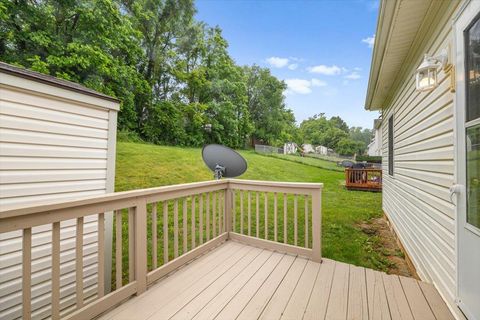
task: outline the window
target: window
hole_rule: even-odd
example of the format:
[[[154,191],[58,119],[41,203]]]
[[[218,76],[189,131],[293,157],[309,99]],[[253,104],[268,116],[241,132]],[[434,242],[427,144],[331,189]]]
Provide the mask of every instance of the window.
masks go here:
[[[388,123],[388,171],[389,175],[393,175],[393,171],[394,165],[393,163],[394,159],[394,153],[393,155],[394,150],[393,145],[394,141],[393,136],[393,115],[389,118]]]
[[[465,125],[466,133],[466,177],[467,199],[467,223],[480,229],[480,19],[478,15],[471,24],[465,31],[466,82],[466,121]]]
[[[480,102],[480,19],[477,17],[471,25],[465,31],[466,72],[466,94],[467,98],[466,117],[467,122],[474,120],[480,117],[480,110],[479,106]]]

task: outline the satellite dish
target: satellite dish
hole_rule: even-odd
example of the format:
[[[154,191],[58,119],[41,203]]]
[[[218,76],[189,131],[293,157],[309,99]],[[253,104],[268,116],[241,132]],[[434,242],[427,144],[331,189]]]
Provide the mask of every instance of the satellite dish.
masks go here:
[[[247,163],[245,159],[238,153],[234,150],[228,147],[222,145],[216,144],[211,144],[203,147],[202,152],[202,157],[205,163],[214,173],[214,178],[219,179],[223,177],[227,177],[230,178],[239,176],[245,172],[247,168]]]

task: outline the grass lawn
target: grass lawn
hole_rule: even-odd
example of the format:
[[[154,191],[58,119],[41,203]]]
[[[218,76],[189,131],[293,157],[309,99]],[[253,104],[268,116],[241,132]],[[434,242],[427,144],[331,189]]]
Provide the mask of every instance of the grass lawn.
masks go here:
[[[341,167],[337,166],[336,162],[326,160],[318,158],[306,156],[302,157],[298,155],[293,155],[273,154],[263,154],[266,156],[277,158],[294,162],[304,164],[324,169],[332,170],[342,172],[345,170]]]
[[[257,154],[252,151],[240,151],[248,163],[248,170],[241,178],[245,179],[302,182],[321,182],[325,184],[322,196],[322,255],[327,258],[384,271],[388,269],[390,263],[379,249],[379,239],[375,236],[370,236],[361,231],[357,224],[368,223],[370,219],[380,217],[382,213],[381,206],[381,194],[357,191],[347,191],[343,186],[344,176],[343,172],[324,169],[317,166],[298,163],[275,157],[270,157]],[[200,149],[159,146],[147,144],[124,142],[118,142],[117,147],[116,176],[115,191],[120,191],[207,180],[212,180],[212,174],[203,163]],[[268,210],[271,215],[273,210]]]

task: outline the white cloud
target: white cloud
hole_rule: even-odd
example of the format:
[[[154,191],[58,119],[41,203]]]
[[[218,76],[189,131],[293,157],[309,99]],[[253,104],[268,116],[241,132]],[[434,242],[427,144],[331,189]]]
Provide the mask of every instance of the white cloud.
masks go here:
[[[318,87],[322,87],[327,85],[327,83],[325,81],[313,78],[311,81],[312,86]]]
[[[309,72],[314,73],[326,75],[337,75],[341,73],[343,69],[335,65],[330,66],[324,65],[318,65],[316,66],[315,66],[308,68]]]
[[[272,56],[274,57],[267,58],[266,61],[272,66],[278,68],[282,68],[288,65],[289,61],[289,59],[288,58],[284,58],[278,57]]]
[[[354,71],[344,77],[347,79],[352,80],[356,80],[361,78],[360,74],[358,72]]]
[[[303,79],[299,79],[293,78],[295,79],[286,79],[285,82],[286,83],[288,88],[287,91],[300,94],[306,94],[311,93],[311,85],[312,85],[310,81]]]
[[[288,65],[288,69],[293,70],[297,69],[298,65],[297,63],[293,63]]]
[[[373,36],[365,38],[361,40],[362,42],[367,44],[369,48],[373,48],[375,40],[375,35],[373,35]]]
[[[290,70],[295,70],[297,69],[299,65],[298,63],[301,59],[294,57],[284,58],[273,56],[271,57],[266,59],[266,62],[271,66],[277,68],[282,68],[286,67]]]
[[[310,80],[294,78],[290,79],[286,79],[285,82],[287,85],[287,89],[286,93],[308,94],[312,92],[312,87],[322,87],[327,86],[326,82],[315,78]]]

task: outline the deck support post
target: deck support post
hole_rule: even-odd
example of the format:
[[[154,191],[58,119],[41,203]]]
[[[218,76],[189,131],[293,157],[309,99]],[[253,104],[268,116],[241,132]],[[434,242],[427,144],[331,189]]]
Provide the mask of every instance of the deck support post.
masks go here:
[[[135,209],[135,242],[134,258],[135,268],[134,266],[135,274],[135,279],[137,286],[136,295],[140,295],[146,291],[147,279],[147,211],[146,198],[143,197],[138,199],[139,200]]]
[[[322,187],[316,191],[312,193],[312,260],[315,262],[321,262],[321,233],[322,235],[321,226],[322,219],[321,210],[321,197]]]

